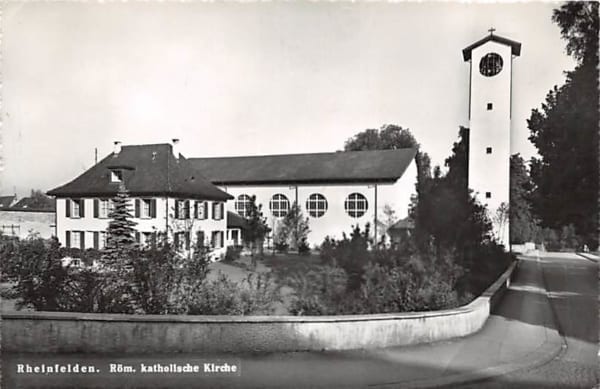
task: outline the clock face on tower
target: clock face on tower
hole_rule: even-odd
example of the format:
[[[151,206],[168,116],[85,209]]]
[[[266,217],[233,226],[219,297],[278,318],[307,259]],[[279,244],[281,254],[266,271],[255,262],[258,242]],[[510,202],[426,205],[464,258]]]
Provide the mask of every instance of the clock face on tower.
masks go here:
[[[503,62],[502,58],[499,54],[495,53],[489,53],[482,57],[479,64],[479,68],[480,72],[483,76],[490,77],[497,75],[501,71],[503,66]]]

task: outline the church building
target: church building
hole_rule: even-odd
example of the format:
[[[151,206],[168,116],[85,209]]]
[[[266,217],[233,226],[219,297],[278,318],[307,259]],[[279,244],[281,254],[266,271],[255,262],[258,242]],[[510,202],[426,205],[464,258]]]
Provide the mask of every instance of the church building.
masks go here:
[[[393,209],[398,220],[406,218],[417,180],[416,149],[408,149],[209,158],[195,157],[187,159],[179,153],[179,141],[175,138],[172,143],[122,146],[116,141],[114,152],[70,182],[47,193],[56,197],[56,236],[66,247],[103,248],[112,197],[122,185],[128,190],[137,227],[136,239],[142,244],[154,239],[157,233],[166,232],[181,249],[190,250],[195,242],[212,247],[214,259],[222,258],[227,245],[238,245],[251,198],[255,197],[271,230],[266,244],[273,244],[273,234],[295,202],[309,221],[308,243],[311,248],[318,247],[327,236],[339,239],[357,225],[363,228],[369,223],[374,238],[377,242],[387,231],[380,231],[384,209]],[[468,183],[479,201],[487,205],[497,238],[508,248],[509,236],[508,218],[512,75],[512,59],[520,55],[521,44],[494,34],[492,28],[489,35],[464,49],[462,58],[470,64],[469,107],[470,125]],[[411,228],[408,220],[396,228],[403,231]]]

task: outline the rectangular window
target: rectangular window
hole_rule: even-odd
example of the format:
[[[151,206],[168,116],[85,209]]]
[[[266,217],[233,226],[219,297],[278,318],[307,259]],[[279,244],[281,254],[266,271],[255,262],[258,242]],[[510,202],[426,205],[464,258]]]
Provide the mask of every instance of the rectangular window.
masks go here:
[[[122,182],[123,180],[123,174],[122,170],[111,170],[111,174],[110,176],[111,182],[118,183]]]
[[[485,195],[486,198],[488,199],[492,197],[491,192],[486,192]]]
[[[223,247],[223,235],[224,235],[222,231],[213,231],[212,234],[211,244],[213,247],[214,248],[219,248]]]
[[[71,215],[71,217],[76,218],[80,217],[80,200],[73,199],[71,202],[72,206]]]
[[[152,200],[150,199],[142,199],[141,216],[141,218],[151,218],[151,208]]]
[[[67,209],[67,217],[74,218],[83,218],[85,215],[84,204],[85,206],[85,200],[83,199],[69,199],[71,200],[67,200],[66,204],[68,208]]]
[[[195,204],[195,214],[196,219],[198,219],[203,220],[207,218],[206,214],[207,208],[207,203],[202,201],[196,201]]]
[[[176,200],[176,218],[179,219],[184,219],[185,217],[185,202],[182,200]]]
[[[486,150],[486,154],[492,154],[492,147],[487,147]]]
[[[101,231],[99,234],[99,249],[104,249],[106,246],[106,242],[107,236],[106,231]]]
[[[176,200],[175,207],[175,218],[178,219],[189,219],[190,217],[190,201],[188,200]]]
[[[108,199],[100,199],[98,205],[99,203],[99,218],[108,218],[110,213],[110,200]]]
[[[70,235],[71,235],[71,238],[70,247],[75,248],[81,248],[81,232],[79,231],[72,231]]]
[[[487,103],[487,110],[492,110],[493,108],[493,104],[491,103]]]
[[[223,218],[223,203],[219,203],[215,202],[213,204],[213,220],[222,220]]]
[[[239,245],[239,237],[238,235],[239,233],[237,229],[233,230],[231,230],[231,240],[232,240],[234,245]]]

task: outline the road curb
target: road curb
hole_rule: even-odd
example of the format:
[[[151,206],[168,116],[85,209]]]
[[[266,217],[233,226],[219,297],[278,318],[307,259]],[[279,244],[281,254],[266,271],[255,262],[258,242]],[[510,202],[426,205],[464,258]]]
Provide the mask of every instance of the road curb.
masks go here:
[[[576,252],[577,255],[587,260],[591,261],[595,263],[599,263],[600,261],[598,257],[584,253]]]
[[[562,356],[567,351],[567,345],[564,338],[557,329],[559,328],[556,313],[548,297],[547,285],[543,270],[540,263],[539,255],[536,255],[536,262],[539,269],[541,281],[556,329],[550,329],[545,327],[546,336],[546,340],[542,345],[531,351],[518,361],[499,365],[478,370],[462,374],[456,374],[436,379],[423,379],[411,381],[400,381],[392,383],[388,383],[371,385],[368,387],[387,388],[398,387],[415,389],[420,388],[434,388],[461,385],[486,381],[504,375],[523,370],[537,368],[546,364]],[[539,355],[536,359],[531,359],[531,355]],[[514,271],[518,271],[518,267]]]

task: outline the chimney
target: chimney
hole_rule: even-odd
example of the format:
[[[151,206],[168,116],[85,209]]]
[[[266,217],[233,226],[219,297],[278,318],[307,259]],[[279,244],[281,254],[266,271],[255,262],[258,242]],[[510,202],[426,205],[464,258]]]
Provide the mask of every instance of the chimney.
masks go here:
[[[180,140],[177,138],[173,138],[172,141],[172,149],[175,159],[179,160],[179,153],[180,155],[179,148],[179,144]]]
[[[114,153],[114,157],[118,156],[121,150],[121,142],[119,141],[115,141],[114,143],[114,147],[113,151]]]

